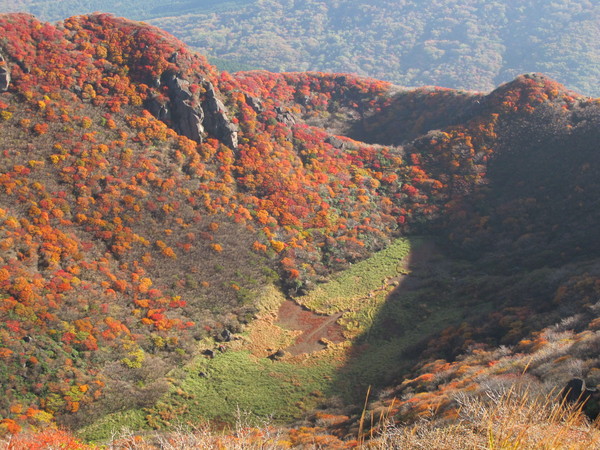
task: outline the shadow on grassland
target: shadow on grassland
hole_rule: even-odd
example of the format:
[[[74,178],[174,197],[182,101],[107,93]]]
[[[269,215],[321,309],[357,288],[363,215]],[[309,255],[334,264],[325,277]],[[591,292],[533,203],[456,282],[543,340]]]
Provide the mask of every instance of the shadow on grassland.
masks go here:
[[[458,277],[470,270],[470,264],[444,256],[431,237],[410,238],[410,253],[402,262],[397,277],[384,280],[388,287],[373,295],[383,296],[367,327],[354,341],[347,364],[339,370],[333,384],[350,404],[361,404],[370,386],[376,389],[392,385],[400,380],[419,359],[422,350],[428,340],[449,326],[456,325],[490,311],[491,305],[466,294],[465,280]]]

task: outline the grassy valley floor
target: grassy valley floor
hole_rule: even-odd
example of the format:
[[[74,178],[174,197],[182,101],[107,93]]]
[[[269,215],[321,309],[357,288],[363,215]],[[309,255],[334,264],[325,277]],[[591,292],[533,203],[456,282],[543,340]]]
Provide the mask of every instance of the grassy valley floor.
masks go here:
[[[399,239],[386,249],[336,275],[308,295],[289,300],[274,286],[265,287],[260,295],[261,312],[245,331],[226,342],[206,340],[199,342],[199,354],[184,367],[168,374],[171,391],[152,408],[124,411],[109,415],[80,430],[79,435],[89,441],[101,442],[123,429],[146,430],[197,426],[199,422],[210,421],[212,426],[227,428],[244,414],[256,425],[266,422],[290,423],[301,418],[318,407],[361,404],[370,386],[381,386],[397,377],[415,362],[402,356],[406,349],[447,325],[462,320],[460,309],[440,298],[426,296],[430,279],[454,264],[441,256],[432,240],[425,238]]]

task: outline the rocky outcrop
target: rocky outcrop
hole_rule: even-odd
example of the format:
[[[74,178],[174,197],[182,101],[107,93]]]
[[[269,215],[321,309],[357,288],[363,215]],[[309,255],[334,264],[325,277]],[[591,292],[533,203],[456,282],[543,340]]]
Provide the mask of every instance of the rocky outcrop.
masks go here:
[[[209,82],[204,83],[206,91],[206,98],[202,105],[204,112],[204,119],[203,123],[208,133],[215,137],[231,148],[236,149],[238,145],[237,126],[231,122],[228,117],[226,108],[222,102],[217,97],[213,85]]]
[[[256,97],[251,96],[246,94],[246,103],[258,114],[264,112],[264,108],[261,101]]]
[[[203,135],[207,133],[235,150],[238,145],[237,126],[231,122],[227,114],[227,109],[217,96],[213,84],[204,80],[205,98],[201,101],[194,97],[190,89],[190,83],[173,72],[167,72],[161,76],[160,80],[156,80],[157,87],[165,84],[168,88],[168,101],[161,101],[157,95],[148,102],[147,107],[152,114],[159,119],[171,125],[175,131],[199,143],[203,141]]]
[[[11,78],[10,71],[4,58],[0,53],[0,91],[7,91],[10,84]]]
[[[227,342],[231,341],[232,337],[232,335],[231,331],[227,329],[223,329],[219,336],[218,335],[217,340],[219,340],[223,342]]]
[[[209,358],[209,359],[213,359],[215,357],[215,353],[214,350],[210,349],[206,349],[202,351],[201,354]]]
[[[281,122],[289,126],[294,126],[297,122],[297,120],[295,116],[288,110],[286,110],[280,107],[276,107],[275,110],[277,117],[276,116],[277,121]]]
[[[286,353],[285,351],[280,349],[281,350],[278,350],[274,353],[267,357],[273,361],[279,361],[285,358],[287,354]]]
[[[194,106],[194,98],[189,88],[189,82],[180,78],[174,72],[168,72],[163,75],[157,84],[163,84],[168,87],[169,101],[160,101],[158,97],[152,98],[147,105],[150,112],[159,119],[171,125],[175,131],[199,143],[202,143],[202,136],[205,131],[202,124],[204,117],[204,113],[201,106]]]
[[[333,146],[333,147],[341,150],[345,150],[349,147],[348,144],[341,139],[335,136],[328,136],[324,141],[324,142],[329,144]]]
[[[592,421],[596,419],[600,413],[600,392],[595,388],[588,388],[584,380],[580,378],[573,378],[566,384],[561,393],[561,397],[565,403],[576,405],[576,407],[581,408],[582,412],[588,416]]]

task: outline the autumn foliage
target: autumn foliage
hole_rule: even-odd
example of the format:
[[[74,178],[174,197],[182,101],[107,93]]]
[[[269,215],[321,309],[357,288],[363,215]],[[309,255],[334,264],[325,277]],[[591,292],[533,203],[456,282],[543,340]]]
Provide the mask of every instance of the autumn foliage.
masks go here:
[[[242,295],[278,278],[291,294],[308,290],[331,273],[386,246],[394,236],[431,230],[445,216],[452,241],[468,250],[470,239],[489,239],[486,223],[469,199],[484,194],[489,181],[489,162],[493,160],[507,124],[549,108],[568,115],[582,99],[548,79],[524,76],[487,96],[434,89],[392,95],[390,84],[358,77],[315,73],[273,74],[265,72],[221,73],[174,38],[155,28],[106,15],[78,16],[55,25],[40,22],[28,15],[0,15],[4,38],[0,47],[10,66],[13,84],[0,97],[2,137],[0,183],[0,433],[13,433],[23,426],[43,428],[56,419],[75,422],[100,404],[106,413],[120,394],[116,388],[119,370],[131,370],[144,380],[131,380],[129,386],[153,399],[162,392],[157,379],[192,353],[194,342],[225,327],[237,329],[255,313],[255,306]],[[176,133],[171,120],[160,121],[145,109],[151,99],[167,102],[170,87],[160,84],[161,74],[171,71],[189,82],[196,102],[204,99],[203,81],[210,80],[239,131],[239,148],[233,149],[206,132],[200,144]],[[440,108],[455,111],[456,104],[473,108],[462,120],[442,122]],[[399,130],[380,141],[373,138],[383,130]],[[293,438],[302,443],[305,437],[300,430]]]

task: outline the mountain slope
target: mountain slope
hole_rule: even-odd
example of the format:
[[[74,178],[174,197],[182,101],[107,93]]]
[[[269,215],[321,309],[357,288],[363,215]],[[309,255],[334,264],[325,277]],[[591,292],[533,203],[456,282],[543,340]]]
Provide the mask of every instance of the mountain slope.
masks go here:
[[[219,370],[222,385],[231,388],[227,363],[263,374],[268,365],[280,391],[299,395],[297,372],[312,382],[327,376],[329,386],[365,380],[385,388],[411,373],[408,365],[446,357],[450,364],[474,347],[492,349],[499,344],[528,346],[542,329],[569,315],[583,314],[575,332],[594,323],[593,299],[597,289],[598,155],[599,104],[541,75],[523,75],[486,95],[438,88],[402,90],[385,82],[339,74],[245,72],[232,75],[217,70],[175,38],[154,27],[103,14],[74,17],[52,26],[25,14],[0,15],[6,38],[0,45],[6,68],[0,98],[3,162],[0,177],[0,360],[2,433],[56,421],[75,428],[127,408],[147,426],[163,426],[202,399],[184,389],[213,389],[213,380],[199,380],[201,369]],[[306,371],[277,360],[277,348],[266,344],[251,357],[238,341],[249,322],[265,314],[265,297],[278,305],[284,297],[280,290],[319,313],[335,313],[346,341],[299,359]],[[405,280],[398,271],[405,244],[389,246],[395,237],[427,233],[441,254]],[[286,418],[328,399],[314,389],[309,403],[298,405]],[[391,362],[378,374],[372,355],[386,355]],[[384,251],[360,264],[376,250],[401,248],[392,256]],[[590,355],[586,372],[597,365]],[[421,316],[424,323],[405,330]],[[438,389],[425,383],[419,389]]]

